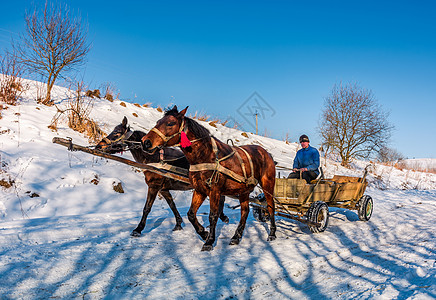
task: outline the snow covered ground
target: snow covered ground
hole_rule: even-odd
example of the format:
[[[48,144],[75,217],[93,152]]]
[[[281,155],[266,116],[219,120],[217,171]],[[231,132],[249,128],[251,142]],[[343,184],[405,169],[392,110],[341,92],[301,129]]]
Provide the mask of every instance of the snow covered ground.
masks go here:
[[[229,224],[218,223],[216,246],[211,253],[200,252],[202,242],[185,216],[189,208],[191,192],[173,192],[176,204],[184,220],[184,231],[172,232],[175,220],[165,201],[156,201],[141,237],[133,238],[129,235],[139,221],[147,190],[142,174],[128,166],[76,152],[67,152],[65,148],[51,142],[54,136],[72,137],[74,142],[83,145],[88,144],[87,139],[60,123],[57,133],[47,128],[57,108],[38,105],[34,100],[35,90],[31,89],[20,104],[2,111],[0,122],[0,179],[11,179],[15,181],[14,187],[0,190],[0,299],[86,298],[133,299],[248,299],[281,298],[304,299],[325,298],[338,299],[432,299],[436,298],[436,227],[436,174],[400,170],[382,165],[374,165],[369,176],[370,186],[365,192],[375,200],[374,212],[370,222],[361,222],[354,211],[330,207],[330,223],[325,233],[312,234],[305,224],[278,217],[277,241],[266,242],[268,226],[255,220],[250,214],[240,246],[228,245],[238,223],[240,211],[226,207],[225,212],[230,218]],[[117,101],[96,100],[92,116],[108,132],[127,115],[133,129],[148,131],[163,114],[154,109],[141,107],[126,103],[126,108]],[[290,167],[298,145],[249,134],[247,139],[239,131],[218,125],[214,127],[205,122],[211,133],[223,140],[231,138],[238,144],[261,144],[272,153],[279,166]],[[361,175],[368,162],[355,162],[354,169],[346,169],[331,161],[323,162],[325,174]],[[199,220],[208,224],[208,201],[200,209]],[[56,86],[57,100],[61,106],[67,91]],[[122,182],[125,194],[114,192],[112,185]],[[227,205],[237,204],[235,200],[227,199]],[[285,170],[280,170],[281,176],[288,174]]]

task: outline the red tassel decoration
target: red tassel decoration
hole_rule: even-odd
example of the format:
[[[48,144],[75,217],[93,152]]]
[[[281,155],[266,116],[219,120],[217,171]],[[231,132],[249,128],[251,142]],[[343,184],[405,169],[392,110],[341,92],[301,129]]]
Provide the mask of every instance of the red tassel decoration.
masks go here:
[[[180,144],[182,148],[190,147],[191,146],[191,142],[190,141],[187,137],[186,133],[183,130],[181,133],[181,140]]]

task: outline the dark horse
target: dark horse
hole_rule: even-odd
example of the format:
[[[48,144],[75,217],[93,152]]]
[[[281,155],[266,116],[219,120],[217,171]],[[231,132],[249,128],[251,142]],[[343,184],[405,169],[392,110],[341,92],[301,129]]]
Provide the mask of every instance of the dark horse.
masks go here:
[[[135,161],[142,163],[166,163],[169,165],[186,170],[189,170],[189,163],[183,153],[177,149],[167,148],[157,151],[149,152],[143,151],[141,144],[141,139],[147,134],[141,131],[132,131],[127,124],[128,120],[125,116],[121,124],[117,125],[110,134],[97,144],[96,149],[104,151],[112,154],[121,152],[127,149],[130,151]],[[173,230],[182,230],[181,224],[183,221],[178,211],[171,195],[170,190],[188,190],[193,189],[191,185],[186,183],[165,177],[149,171],[144,171],[145,181],[148,186],[148,190],[147,199],[143,211],[142,217],[136,229],[130,234],[135,237],[139,237],[145,226],[147,217],[150,212],[158,192],[164,197],[172,211],[176,219],[176,224]],[[220,217],[224,222],[228,222],[228,218],[222,213],[222,206]]]
[[[163,118],[158,121],[156,125],[142,140],[144,149],[148,151],[164,146],[171,146],[180,142],[182,150],[191,165],[189,175],[194,191],[188,217],[197,232],[205,242],[201,251],[209,251],[213,249],[217,219],[218,220],[221,195],[235,196],[239,198],[241,209],[241,219],[230,244],[235,245],[240,242],[249,212],[249,195],[258,181],[265,192],[271,224],[268,240],[274,240],[276,228],[274,216],[274,207],[273,194],[275,182],[275,164],[270,154],[260,146],[254,145],[249,145],[238,147],[232,147],[211,136],[207,129],[195,121],[185,116],[187,107],[178,113],[177,106],[166,112]],[[210,200],[210,232],[207,232],[199,222],[196,216],[197,211],[207,196]]]

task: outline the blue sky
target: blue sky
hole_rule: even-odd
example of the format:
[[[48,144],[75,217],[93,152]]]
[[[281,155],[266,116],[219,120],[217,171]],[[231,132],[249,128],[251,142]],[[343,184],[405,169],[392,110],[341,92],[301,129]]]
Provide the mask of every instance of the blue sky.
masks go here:
[[[312,144],[316,146],[320,143],[317,127],[324,100],[336,82],[357,82],[360,86],[372,90],[378,101],[390,114],[389,120],[395,127],[390,146],[410,158],[436,158],[436,140],[434,115],[436,111],[436,4],[430,1],[239,1],[76,1],[65,1],[89,23],[88,36],[92,46],[87,65],[82,71],[85,80],[93,89],[105,82],[112,82],[118,89],[122,99],[142,104],[147,102],[165,107],[173,103],[181,108],[189,105],[192,114],[197,111],[222,120],[230,119],[239,123],[245,130],[254,132],[245,111],[257,98],[259,105],[259,132],[282,140],[288,132],[291,141],[296,141],[301,134],[306,133],[311,137]],[[11,37],[24,30],[24,11],[34,5],[42,7],[45,1],[18,1],[3,2],[0,23],[0,47],[7,48]]]

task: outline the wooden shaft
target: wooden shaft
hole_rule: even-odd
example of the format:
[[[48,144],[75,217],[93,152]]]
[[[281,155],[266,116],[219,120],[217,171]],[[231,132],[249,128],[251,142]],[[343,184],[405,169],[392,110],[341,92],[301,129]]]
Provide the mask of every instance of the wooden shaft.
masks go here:
[[[73,151],[79,151],[88,153],[93,155],[102,157],[113,160],[132,166],[136,167],[140,169],[152,172],[160,175],[166,177],[189,184],[190,184],[189,178],[166,171],[146,164],[140,163],[127,159],[107,153],[78,145],[74,144],[70,140],[58,137],[54,137],[52,142],[66,147]]]

